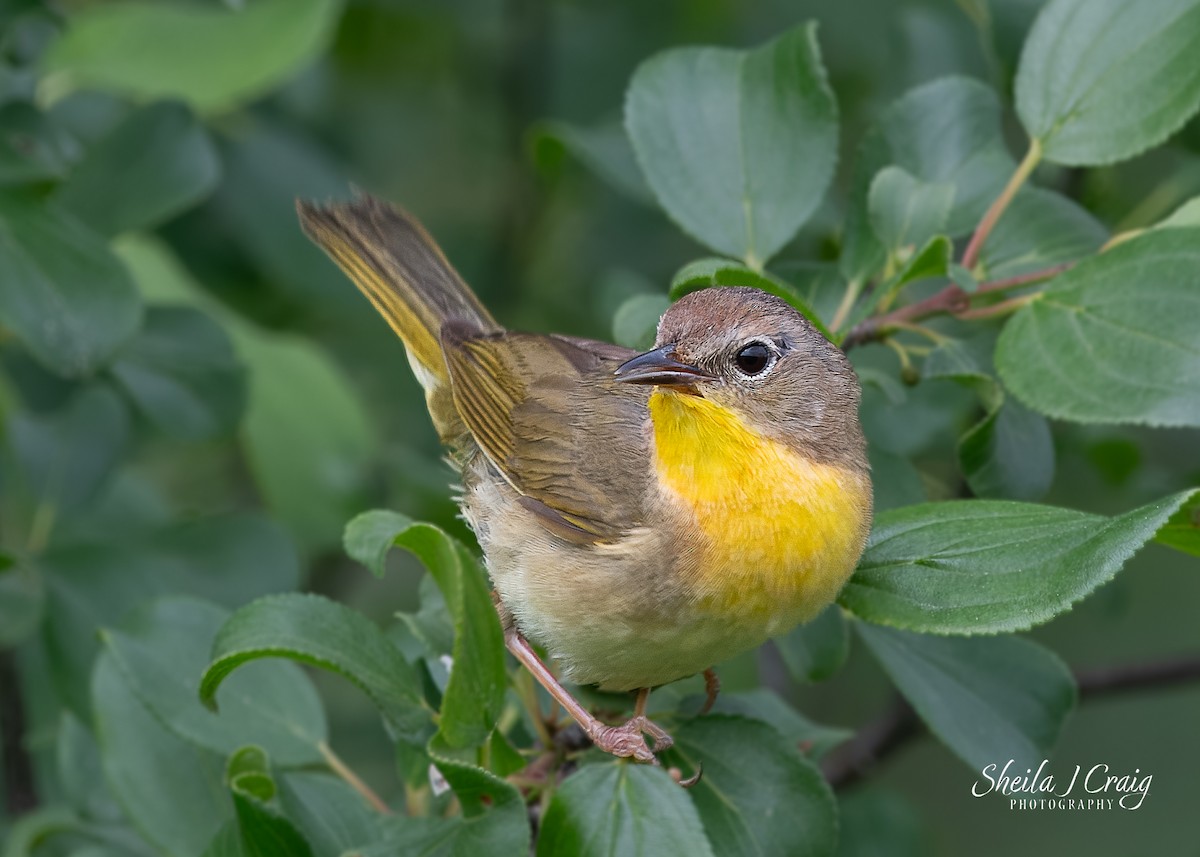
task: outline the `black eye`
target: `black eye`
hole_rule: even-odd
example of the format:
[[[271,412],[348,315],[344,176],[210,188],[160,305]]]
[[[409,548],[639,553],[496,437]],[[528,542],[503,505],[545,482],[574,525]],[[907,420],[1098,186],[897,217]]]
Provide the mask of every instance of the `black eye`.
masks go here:
[[[764,343],[752,343],[739,350],[735,356],[734,361],[738,369],[743,373],[749,376],[754,376],[762,373],[770,366],[773,360],[773,355],[771,351]]]

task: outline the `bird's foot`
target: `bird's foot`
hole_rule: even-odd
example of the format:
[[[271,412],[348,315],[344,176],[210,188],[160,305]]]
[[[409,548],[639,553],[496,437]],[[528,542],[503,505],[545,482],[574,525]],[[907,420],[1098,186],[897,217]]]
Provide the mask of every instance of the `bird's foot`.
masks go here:
[[[642,762],[658,764],[655,754],[673,746],[673,740],[667,732],[643,715],[636,715],[621,726],[608,726],[597,724],[588,730],[589,736],[596,747],[604,751],[623,758],[633,758]],[[654,739],[653,750],[646,740],[647,735]]]

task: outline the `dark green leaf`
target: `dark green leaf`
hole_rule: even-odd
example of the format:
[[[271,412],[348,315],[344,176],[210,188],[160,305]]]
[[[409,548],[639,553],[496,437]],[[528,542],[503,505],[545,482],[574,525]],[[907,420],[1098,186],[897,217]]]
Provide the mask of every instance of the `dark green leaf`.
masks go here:
[[[840,669],[848,654],[849,638],[848,628],[840,610],[836,605],[831,605],[810,622],[799,626],[788,634],[774,640],[792,677],[799,682],[818,682],[829,678]]]
[[[41,623],[45,597],[43,583],[39,574],[34,570],[17,563],[0,551],[0,650],[11,647],[21,642],[37,630]]]
[[[871,467],[875,514],[894,508],[924,502],[927,498],[919,472],[908,458],[885,451],[872,445],[867,449]]]
[[[1200,108],[1200,67],[1194,62],[1193,49],[1200,37],[1200,3],[1195,0],[1163,0],[1151,6],[1137,0],[1053,0],[1043,8],[1025,42],[1015,83],[1016,110],[1028,134],[1040,143],[1046,159],[1068,165],[1098,165],[1126,159],[1162,142]]]
[[[658,323],[662,315],[670,305],[670,299],[665,295],[652,293],[635,295],[627,299],[618,309],[613,318],[613,337],[615,343],[640,351],[648,350],[654,343]]]
[[[96,88],[144,99],[180,97],[202,112],[224,111],[269,90],[290,76],[321,50],[332,31],[341,4],[333,0],[256,0],[235,12],[212,4],[152,4],[136,2],[113,2],[79,9],[71,17],[71,24],[53,44],[44,61],[47,90],[60,94],[79,88]]]
[[[282,657],[336,672],[358,685],[376,704],[394,734],[412,742],[423,734],[430,715],[423,707],[417,679],[408,663],[375,625],[354,610],[316,595],[287,594],[264,597],[239,609],[221,627],[214,642],[211,661],[200,682],[199,698],[210,707],[215,707],[217,689],[233,670],[249,661],[266,657]]]
[[[71,512],[87,504],[102,490],[128,446],[130,429],[128,411],[119,397],[105,385],[95,384],[83,388],[59,411],[45,415],[20,412],[8,423],[7,440],[12,461],[12,479],[20,481],[20,495],[30,503],[48,510],[44,514]]]
[[[228,760],[226,778],[233,801],[244,857],[312,857],[313,852],[309,844],[288,818],[281,814],[273,800],[277,789],[268,761],[267,754],[260,748],[251,746],[241,749]]]
[[[220,715],[204,709],[196,695],[214,637],[229,613],[211,604],[188,598],[169,597],[149,603],[125,620],[119,629],[103,631],[103,642],[135,694],[172,732],[200,746],[224,754],[250,742],[260,746],[284,765],[316,764],[324,760],[318,746],[326,739],[326,723],[320,699],[308,678],[295,664],[249,664],[224,684],[219,695]]]
[[[970,500],[917,505],[878,515],[864,558],[838,602],[866,621],[917,631],[953,634],[982,634],[1026,629],[1056,616],[1115,575],[1130,556],[1140,549],[1195,492],[1183,492],[1112,518],[1054,507],[1004,501]]]
[[[1200,269],[1200,228],[1152,230],[1082,263],[1057,277],[1033,303],[1017,312],[1006,325],[997,344],[996,365],[1006,385],[1026,404],[1049,417],[1084,422],[1135,423],[1163,426],[1200,426],[1200,350],[1196,346],[1200,332],[1200,291],[1196,287],[1196,271]]]
[[[654,204],[654,198],[644,179],[625,131],[619,122],[586,127],[565,122],[550,121],[539,124],[536,129],[542,136],[556,141],[568,152],[611,186],[630,199],[644,204]]]
[[[198,202],[217,185],[220,167],[215,150],[204,130],[185,106],[173,103],[157,103],[133,112],[88,151],[54,195],[63,207],[98,232],[108,235],[155,226]]]
[[[726,715],[708,715],[688,722],[674,732],[677,747],[668,754],[686,772],[704,766],[701,781],[689,790],[715,854],[796,855],[831,855],[837,839],[837,812],[833,795],[820,772],[794,745],[763,723]]]
[[[1003,187],[1015,165],[1003,142],[1000,102],[993,90],[976,80],[948,76],[909,91],[883,112],[865,139],[854,167],[854,176],[840,268],[847,279],[862,281],[881,270],[887,254],[871,228],[868,212],[869,187],[877,173],[889,165],[896,165],[924,184],[950,184],[956,189],[946,225],[947,234],[955,238],[970,231]]]
[[[0,185],[12,185],[58,179],[65,175],[70,165],[79,155],[79,145],[55,121],[26,102],[14,101],[0,107]]]
[[[986,279],[995,280],[1035,272],[1063,262],[1073,262],[1095,253],[1108,238],[1108,230],[1086,210],[1066,197],[1044,189],[1029,187],[1022,190],[1010,205],[983,246],[979,261]]]
[[[893,257],[905,248],[922,246],[945,229],[954,200],[955,188],[952,183],[923,183],[901,167],[887,166],[872,179],[868,193],[868,207],[869,217],[876,236]]]
[[[1200,556],[1200,494],[1196,494],[1168,519],[1167,524],[1157,533],[1156,540],[1161,543],[1190,554]]]
[[[901,796],[873,789],[855,789],[839,801],[840,829],[837,857],[923,857],[931,852],[932,846],[922,828],[922,820],[916,809]]]
[[[130,688],[108,654],[98,657],[92,681],[92,700],[104,771],[109,783],[131,821],[149,841],[171,854],[199,854],[232,815],[232,808],[222,783],[223,763],[219,755],[197,748],[166,730]]]
[[[450,678],[444,694],[439,720],[439,733],[449,746],[458,748],[479,745],[487,739],[499,716],[507,686],[503,635],[483,572],[466,548],[435,527],[414,522],[394,512],[375,510],[356,517],[347,527],[345,537],[347,553],[380,574],[388,550],[394,545],[410,551],[424,564],[438,584],[454,622],[455,637]]]
[[[815,25],[808,23],[755,50],[741,51],[717,48],[682,48],[664,52],[643,63],[632,78],[626,100],[626,126],[647,182],[668,214],[686,231],[717,252],[744,259],[750,267],[759,268],[792,238],[818,205],[834,173],[838,132],[835,101],[820,60]]]
[[[1076,700],[1075,682],[1069,670],[1054,653],[1030,641],[1013,636],[963,638],[932,636],[858,623],[855,628],[897,687],[937,737],[977,772],[992,764],[1001,768],[1011,759],[1022,771],[1048,757]]]
[[[782,299],[807,318],[823,335],[832,340],[832,335],[823,322],[802,297],[789,285],[767,273],[759,273],[737,262],[718,258],[705,258],[690,263],[678,271],[673,278],[669,291],[670,300],[676,300],[688,293],[715,286],[742,286],[756,288]]]
[[[835,747],[852,737],[854,733],[848,729],[816,723],[782,700],[775,692],[764,687],[760,687],[752,690],[734,693],[721,693],[712,709],[712,713],[737,715],[764,722],[772,727],[792,745],[811,758],[820,758]]]
[[[312,846],[315,855],[340,855],[349,850],[383,838],[383,816],[369,805],[361,795],[343,781],[327,774],[312,772],[287,772],[277,778],[279,806]]]
[[[183,439],[199,439],[230,433],[241,415],[246,396],[244,371],[234,355],[231,343],[223,329],[203,313],[183,307],[151,307],[147,312],[144,327],[122,350],[112,368],[113,374],[145,416],[163,431]]]
[[[660,768],[619,762],[586,765],[558,786],[542,821],[537,851],[541,856],[570,854],[579,857],[607,857],[613,855],[685,854],[697,857],[713,854],[696,809],[685,792]],[[760,726],[764,733],[772,734],[768,727]]]
[[[0,195],[0,318],[44,366],[61,375],[72,377],[89,375],[105,363],[140,324],[141,305],[132,280],[102,238],[73,217],[40,200],[21,195]]]

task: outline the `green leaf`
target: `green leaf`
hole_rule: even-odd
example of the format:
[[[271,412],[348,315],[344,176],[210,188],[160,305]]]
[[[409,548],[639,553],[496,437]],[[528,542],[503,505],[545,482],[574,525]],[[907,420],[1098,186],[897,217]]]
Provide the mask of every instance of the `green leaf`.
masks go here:
[[[527,855],[530,851],[530,826],[524,800],[514,786],[480,768],[440,756],[437,746],[430,742],[438,768],[458,798],[463,810],[462,816],[451,818],[422,817],[392,818],[385,822],[384,838],[368,846],[356,848],[354,853],[360,857],[394,857],[398,855],[420,855],[424,857],[478,857],[482,855]]]
[[[0,550],[0,650],[9,648],[23,641],[39,628],[43,615],[45,596],[42,579],[34,570],[16,562]]]
[[[125,544],[83,543],[51,549],[36,561],[45,578],[48,592],[46,638],[53,665],[56,686],[74,712],[84,718],[90,717],[85,697],[87,681],[98,645],[97,630],[121,621],[132,605],[160,594],[190,594],[232,606],[267,593],[295,588],[299,572],[294,550],[278,526],[257,515],[246,513],[236,516],[217,516],[174,524],[130,537]]]
[[[1108,238],[1108,231],[1100,222],[1081,206],[1064,196],[1041,188],[1027,187],[1019,193],[991,233],[980,254],[980,263],[987,279],[994,280],[1031,273],[1064,262],[1071,262],[1096,253]]]
[[[837,811],[832,792],[817,767],[792,744],[764,723],[727,715],[710,715],[689,721],[673,732],[677,744],[668,756],[685,771],[693,771],[703,765],[703,777],[689,792],[715,854],[796,855],[832,855],[837,839]]]
[[[136,329],[141,318],[141,306],[132,280],[101,237],[61,209],[29,196],[10,194],[0,196],[0,315],[7,329],[20,338],[40,363],[60,375],[75,377],[90,375],[107,362]]]
[[[105,776],[129,818],[147,840],[170,854],[199,854],[233,814],[228,795],[222,785],[222,757],[196,747],[171,733],[142,704],[107,653],[100,654],[92,678],[92,703]]]
[[[855,629],[897,687],[937,737],[977,772],[992,764],[1001,767],[1012,758],[1017,768],[1034,767],[1049,755],[1076,703],[1076,690],[1072,674],[1054,653],[1030,641],[1013,636],[977,637],[939,637],[857,623]]]
[[[743,259],[757,269],[784,246],[818,206],[835,170],[838,132],[836,104],[821,63],[814,24],[805,24],[753,51],[693,47],[668,50],[644,62],[633,75],[626,98],[626,127],[647,182],[668,214],[687,232],[717,252]]]
[[[450,748],[474,747],[486,741],[500,715],[507,683],[503,634],[484,574],[467,549],[434,526],[414,522],[392,511],[376,510],[357,516],[347,527],[345,537],[346,553],[381,574],[387,552],[393,545],[408,550],[422,562],[438,584],[454,622],[455,638],[449,682],[444,693],[439,719],[439,733]]]
[[[739,286],[756,288],[783,300],[803,315],[825,336],[832,341],[833,337],[821,319],[807,302],[788,284],[768,273],[755,271],[737,262],[719,258],[705,258],[691,262],[678,271],[673,278],[669,291],[669,298],[674,301],[691,292],[715,286]]]
[[[1157,533],[1156,541],[1189,554],[1200,556],[1200,494],[1195,494],[1189,501],[1184,503],[1168,520],[1166,525]]]
[[[856,161],[840,266],[845,279],[863,281],[883,267],[887,254],[871,226],[868,209],[869,187],[879,171],[890,165],[896,165],[924,184],[947,184],[954,187],[953,203],[946,221],[946,233],[955,238],[972,230],[1016,167],[1003,142],[1000,101],[993,90],[977,80],[947,76],[911,90],[886,109],[865,138]]]
[[[285,80],[322,51],[335,25],[341,5],[337,0],[257,0],[236,11],[213,4],[162,4],[142,2],[115,2],[80,8],[70,16],[70,24],[51,46],[42,63],[47,77],[42,84],[48,92],[58,96],[77,89],[101,89],[141,99],[180,98],[202,113],[225,111],[267,92]]]
[[[133,112],[97,143],[93,144],[54,195],[62,206],[96,231],[109,236],[130,230],[153,227],[190,207],[212,191],[219,179],[220,167],[215,149],[204,130],[187,108],[177,103],[158,103]]]
[[[246,399],[246,380],[244,371],[234,355],[232,344],[223,329],[203,313],[184,307],[149,307],[143,328],[122,350],[112,367],[112,373],[142,413],[164,432],[183,439],[201,439],[230,433],[240,418]]]
[[[71,512],[89,503],[104,487],[128,447],[130,431],[128,411],[119,397],[104,384],[94,384],[83,388],[61,409],[51,414],[39,415],[23,411],[12,417],[8,424],[7,439],[12,468],[5,482],[19,480],[21,495],[32,505],[38,505],[52,513]]]
[[[920,473],[908,458],[880,449],[872,444],[867,450],[871,468],[874,498],[873,507],[876,515],[890,509],[920,503],[927,499]]]
[[[612,327],[614,340],[616,344],[642,351],[648,350],[654,343],[659,320],[671,303],[670,299],[663,294],[636,294],[623,302],[614,315]]]
[[[816,723],[808,718],[784,701],[773,691],[764,687],[759,687],[752,690],[734,693],[721,693],[712,709],[712,713],[737,715],[766,723],[787,740],[789,744],[812,758],[819,758],[854,735],[852,730]]]
[[[103,643],[136,695],[173,733],[200,746],[224,754],[252,742],[286,765],[320,764],[324,759],[318,747],[327,737],[325,718],[319,697],[304,672],[293,664],[250,664],[224,684],[218,698],[221,708],[218,716],[202,707],[197,696],[198,682],[208,661],[207,652],[229,612],[203,601],[170,596],[144,605],[115,629],[102,632]]]
[[[953,203],[955,192],[954,185],[947,183],[924,183],[900,167],[888,166],[879,172],[872,181],[868,193],[868,210],[871,223],[876,235],[890,254],[895,255],[905,248],[922,246],[945,228]]]
[[[1051,417],[1082,422],[1135,423],[1162,426],[1200,426],[1200,323],[1200,292],[1196,287],[1196,271],[1200,269],[1200,228],[1151,230],[1059,275],[1034,302],[1018,311],[1003,329],[996,350],[996,365],[1007,387],[1028,406]]]
[[[840,830],[837,857],[923,857],[932,851],[932,845],[923,828],[921,816],[911,804],[900,795],[874,788],[854,790],[839,800]]]
[[[339,855],[383,837],[383,816],[369,805],[361,795],[342,780],[328,774],[313,772],[288,772],[277,776],[279,806],[312,847],[316,855]]]
[[[1163,0],[1151,6],[1136,0],[1053,0],[1041,10],[1025,42],[1015,82],[1016,110],[1028,134],[1040,143],[1045,159],[1072,166],[1100,165],[1128,158],[1164,141],[1200,108],[1200,67],[1194,61],[1194,46],[1200,39],[1200,2],[1196,0]]]
[[[701,819],[687,794],[660,768],[619,762],[586,765],[565,780],[556,790],[542,821],[537,850],[539,856],[568,854],[580,857],[645,854],[685,854],[697,857],[714,853],[704,834]],[[764,733],[771,734],[769,728],[762,726]]]
[[[1177,494],[1112,518],[1059,508],[1006,501],[974,500],[924,504],[886,512],[878,516],[864,558],[838,600],[846,609],[870,622],[917,631],[950,634],[983,634],[1026,629],[1060,614],[1109,579],[1142,547],[1195,492]]]
[[[0,186],[5,186],[40,182],[62,178],[79,155],[79,145],[52,117],[40,112],[31,104],[20,101],[12,101],[0,107]]]
[[[831,605],[810,622],[799,626],[789,633],[773,640],[791,675],[797,682],[818,682],[828,679],[840,669],[847,656],[849,648],[849,632],[841,611],[836,605]]]
[[[231,756],[227,765],[226,778],[236,814],[243,855],[247,857],[312,857],[313,852],[309,844],[288,818],[283,816],[273,801],[277,788],[269,766],[267,754],[259,747],[246,747]]]
[[[1200,227],[1200,195],[1190,199],[1178,207],[1172,214],[1155,225],[1154,228]]]
[[[548,121],[536,124],[534,130],[539,136],[539,141],[552,140],[560,145],[575,158],[612,187],[631,200],[646,204],[654,204],[654,198],[644,179],[636,160],[629,139],[620,123],[616,122],[587,126],[558,121]]]
[[[360,687],[373,700],[394,735],[411,742],[421,737],[428,724],[428,712],[424,709],[417,679],[408,663],[380,630],[362,614],[317,595],[283,594],[259,599],[237,610],[221,627],[213,644],[211,660],[200,682],[199,695],[204,704],[215,709],[217,690],[226,678],[241,665],[260,658],[283,657],[340,674]]]
[[[270,510],[286,523],[299,544],[312,549],[336,544],[351,510],[362,505],[359,496],[375,442],[365,410],[352,391],[354,387],[324,352],[301,338],[273,336],[243,328],[234,330],[236,345],[249,373],[250,393],[243,425],[242,441],[253,476]]]
[[[956,450],[960,468],[971,489],[977,496],[994,499],[1037,500],[1049,490],[1055,471],[1055,451],[1049,425],[1045,419],[1008,397],[991,373],[990,359],[993,337],[986,333],[969,341],[951,340],[939,346],[927,358],[923,373],[926,378],[949,378],[976,392],[986,412],[984,417],[968,429],[959,440]]]

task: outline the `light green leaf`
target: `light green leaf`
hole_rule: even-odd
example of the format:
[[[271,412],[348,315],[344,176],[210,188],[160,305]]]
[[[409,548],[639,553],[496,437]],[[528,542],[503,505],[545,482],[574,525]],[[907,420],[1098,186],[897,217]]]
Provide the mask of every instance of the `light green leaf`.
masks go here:
[[[133,112],[103,138],[91,146],[54,195],[60,204],[90,227],[105,235],[155,226],[199,202],[216,186],[221,171],[217,153],[203,128],[185,106],[175,103],[158,103]]]
[[[212,4],[167,4],[129,0],[81,7],[72,14],[62,36],[53,43],[43,61],[46,77],[42,85],[50,98],[83,88],[106,90],[140,99],[180,98],[202,113],[225,111],[271,90],[320,53],[330,36],[342,5],[336,0],[256,0],[235,11]]]
[[[1167,523],[1157,534],[1156,541],[1189,554],[1200,556],[1200,492],[1185,503],[1169,519]]]
[[[1082,263],[1057,277],[1043,292],[1041,298],[1017,312],[1003,328],[996,350],[996,365],[1007,387],[1028,406],[1050,417],[1083,422],[1134,423],[1162,426],[1200,426],[1200,291],[1197,287],[1197,273],[1200,269],[1200,228],[1152,230]]]
[[[648,350],[654,343],[659,320],[672,301],[665,295],[651,293],[634,295],[622,303],[613,317],[613,338],[617,344],[640,351]]]
[[[924,183],[900,167],[888,166],[879,172],[872,181],[868,193],[868,210],[871,223],[877,237],[892,255],[898,254],[905,248],[922,246],[945,228],[952,207],[955,194],[954,185],[947,183]]]
[[[710,715],[689,721],[674,731],[675,747],[667,756],[684,771],[694,771],[703,765],[703,777],[689,792],[715,854],[753,853],[765,857],[801,854],[817,856],[833,854],[837,836],[837,811],[832,792],[815,765],[792,744],[764,723],[727,715]]]
[[[1048,756],[1077,700],[1073,675],[1056,655],[1031,641],[1012,636],[968,638],[923,635],[856,622],[855,629],[897,687],[937,737],[977,772],[992,764],[1001,768],[1011,759],[1020,770],[1035,766]]]
[[[142,309],[132,280],[101,237],[69,214],[32,196],[9,194],[0,197],[0,315],[6,328],[22,340],[37,360],[55,373],[70,377],[88,376],[104,365],[138,327]]]
[[[1172,214],[1155,225],[1156,228],[1200,227],[1200,195],[1190,199],[1178,207]]]
[[[387,552],[393,545],[408,550],[420,560],[438,584],[454,622],[455,636],[449,682],[444,693],[439,719],[439,733],[450,748],[474,747],[486,741],[500,715],[507,683],[503,634],[484,573],[465,547],[432,525],[417,523],[392,511],[377,510],[358,515],[347,527],[345,537],[347,554],[381,573]]]
[[[841,611],[836,605],[831,605],[810,622],[799,626],[789,633],[773,640],[792,676],[797,682],[818,682],[828,679],[840,669],[846,658],[849,650],[849,632]]]
[[[230,613],[214,605],[188,598],[169,597],[146,604],[121,623],[121,627],[102,632],[103,643],[135,694],[174,734],[203,747],[226,755],[246,743],[255,743],[285,765],[320,764],[324,759],[318,747],[328,736],[320,698],[302,670],[294,664],[250,664],[224,684],[218,698],[221,708],[218,716],[202,707],[196,693],[214,637]]]
[[[840,267],[847,280],[864,280],[883,267],[887,254],[871,227],[868,209],[869,187],[879,171],[892,164],[902,169],[924,184],[947,184],[955,187],[953,202],[945,227],[950,238],[969,233],[1004,185],[1016,165],[1003,142],[1000,101],[992,89],[978,81],[961,77],[946,77],[922,85],[905,94],[883,112],[863,142],[856,162]]]
[[[542,821],[537,850],[539,857],[568,854],[578,857],[607,857],[613,855],[685,854],[696,857],[713,854],[696,809],[685,792],[661,768],[619,763],[587,764],[568,778],[557,788]],[[764,733],[771,734],[769,727],[760,726]]]
[[[1041,10],[1025,42],[1015,82],[1016,110],[1028,134],[1040,143],[1045,159],[1072,166],[1097,165],[1126,159],[1162,142],[1200,108],[1200,66],[1194,60],[1194,47],[1200,39],[1200,2],[1196,0],[1160,0],[1152,5],[1136,0],[1053,0]]]
[[[281,657],[336,672],[359,686],[374,701],[394,735],[411,743],[424,735],[429,720],[413,670],[379,628],[358,612],[317,595],[287,594],[264,597],[239,609],[221,627],[213,644],[211,660],[200,682],[199,697],[209,708],[216,708],[216,692],[225,679],[241,665],[260,658]]]
[[[742,51],[718,48],[680,48],[661,53],[642,64],[632,78],[626,98],[626,127],[647,182],[668,214],[688,233],[718,252],[743,259],[757,269],[786,244],[817,207],[833,175],[838,139],[836,104],[821,63],[814,24],[799,26],[756,50]]]
[[[984,634],[1027,629],[1060,614],[1113,576],[1135,552],[1141,548],[1195,492],[1189,490],[1111,518],[1055,507],[1004,501],[974,500],[925,504],[884,512],[878,518],[858,569],[838,600],[846,609],[869,622],[917,631],[950,634]]]
[[[1065,262],[1072,262],[1096,253],[1108,238],[1108,230],[1092,215],[1076,203],[1064,196],[1041,188],[1027,187],[1020,192],[999,221],[984,245],[979,260],[986,279],[993,280],[1027,274]]]
[[[832,334],[809,304],[788,284],[768,273],[755,271],[735,261],[717,258],[705,258],[691,262],[678,271],[673,278],[669,290],[669,296],[672,302],[691,292],[715,286],[739,286],[755,288],[782,299],[808,319],[827,339],[833,340]]]
[[[200,439],[230,433],[241,416],[246,397],[246,380],[244,370],[235,357],[231,342],[222,328],[207,316],[195,310],[179,307],[149,307],[143,328],[122,350],[112,367],[112,373],[142,413],[164,432],[185,439]]]
[[[108,653],[99,655],[92,678],[92,705],[106,779],[130,819],[147,840],[169,854],[200,854],[226,821],[232,818],[232,808],[222,782],[223,763],[220,755],[198,748],[169,732],[143,704],[126,681]]]

